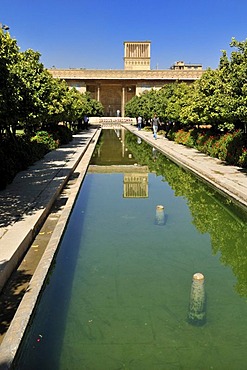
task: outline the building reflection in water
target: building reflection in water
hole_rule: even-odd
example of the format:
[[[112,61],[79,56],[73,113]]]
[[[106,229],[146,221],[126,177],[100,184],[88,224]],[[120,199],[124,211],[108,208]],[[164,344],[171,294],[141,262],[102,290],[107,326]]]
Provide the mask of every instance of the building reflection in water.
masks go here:
[[[123,197],[126,198],[147,198],[148,196],[148,173],[144,173],[135,172],[131,173],[125,173],[124,176],[124,188]]]
[[[148,198],[148,174],[149,170],[147,166],[141,166],[136,163],[136,160],[133,155],[128,149],[125,142],[125,130],[124,128],[112,130],[104,129],[90,162],[90,166],[87,172],[102,173],[123,173],[123,198]],[[138,143],[141,143],[141,139],[140,139]]]

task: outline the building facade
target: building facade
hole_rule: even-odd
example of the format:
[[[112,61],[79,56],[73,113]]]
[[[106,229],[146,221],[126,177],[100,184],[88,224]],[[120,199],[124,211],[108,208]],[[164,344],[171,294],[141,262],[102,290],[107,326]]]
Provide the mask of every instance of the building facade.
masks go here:
[[[203,65],[199,64],[186,63],[182,61],[178,61],[171,66],[171,69],[176,70],[202,70],[202,66]]]
[[[151,59],[150,52],[150,41],[138,42],[126,42],[128,41],[124,42],[124,69],[127,70],[150,70],[150,63]]]
[[[185,69],[151,70],[150,65],[150,41],[144,41],[136,42],[124,42],[124,70],[74,69],[50,69],[49,71],[54,78],[59,78],[65,80],[69,87],[74,87],[82,93],[89,92],[93,98],[101,102],[104,107],[104,115],[108,117],[116,117],[118,109],[121,113],[121,117],[125,117],[125,104],[136,95],[139,95],[145,91],[152,89],[159,89],[166,84],[181,81],[191,83],[201,77],[203,73],[203,69]]]

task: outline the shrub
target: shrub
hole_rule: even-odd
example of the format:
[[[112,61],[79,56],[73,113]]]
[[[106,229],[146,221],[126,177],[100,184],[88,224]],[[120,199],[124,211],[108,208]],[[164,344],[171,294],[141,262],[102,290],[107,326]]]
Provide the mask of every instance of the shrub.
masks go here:
[[[247,168],[247,149],[245,148],[243,148],[241,155],[240,155],[238,160],[238,164],[240,167]]]
[[[72,139],[73,138],[71,128],[70,130],[67,126],[61,125],[53,125],[48,131],[52,136],[54,140],[59,144],[57,145],[64,145],[69,143]]]
[[[193,147],[195,146],[194,137],[192,133],[193,130],[185,131],[181,129],[176,132],[174,137],[174,141],[180,144],[182,144],[189,147]]]
[[[143,129],[144,131],[151,132],[152,130],[153,129],[149,126],[145,126]]]
[[[165,130],[161,129],[159,130],[158,131],[158,135],[163,136],[165,136],[166,132]]]
[[[243,135],[240,130],[233,132],[229,132],[222,135],[216,134],[209,130],[205,131],[198,131],[198,129],[185,130],[181,129],[173,134],[175,143],[176,142],[190,147],[194,147],[200,151],[208,155],[221,159],[221,160],[233,165],[239,165],[246,168],[246,161],[247,153],[245,148]]]
[[[14,177],[16,173],[15,168],[15,164],[9,153],[5,152],[3,148],[1,148],[0,151],[0,188],[1,190],[5,188],[7,184],[11,182]]]
[[[218,136],[213,135],[209,135],[211,136],[208,136],[206,141],[204,143],[204,152],[209,155],[213,157],[218,157],[218,140],[219,140]]]
[[[37,143],[42,144],[44,145],[47,151],[50,151],[58,148],[58,142],[52,138],[54,137],[46,131],[38,131],[35,136],[31,138],[31,142],[32,142],[36,141]]]
[[[64,126],[58,125],[52,134],[45,131],[38,131],[35,136],[30,139],[28,136],[22,135],[15,138],[5,138],[1,141],[0,154],[0,189],[4,189],[7,185],[13,181],[13,179],[18,172],[25,169],[38,160],[44,157],[45,154],[50,151],[58,148],[59,144],[65,144],[72,140],[72,134],[71,130]]]
[[[240,130],[239,130],[232,133],[227,133],[221,136],[218,142],[218,158],[225,161],[230,164],[237,164],[239,160],[239,156],[241,155],[243,146],[243,139],[242,134]]]
[[[10,183],[18,172],[23,170],[40,158],[42,158],[47,151],[47,148],[43,145],[36,142],[31,142],[27,136],[22,135],[15,138],[5,138],[1,141],[0,158],[0,189],[5,189],[6,185]]]

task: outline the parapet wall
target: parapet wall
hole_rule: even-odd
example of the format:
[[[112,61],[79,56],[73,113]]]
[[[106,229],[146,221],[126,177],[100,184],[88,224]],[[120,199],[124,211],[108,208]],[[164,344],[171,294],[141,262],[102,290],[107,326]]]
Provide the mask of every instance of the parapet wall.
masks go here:
[[[135,118],[125,117],[90,117],[89,122],[90,124],[94,125],[113,124],[120,124],[118,125],[125,124],[136,124],[136,120]]]

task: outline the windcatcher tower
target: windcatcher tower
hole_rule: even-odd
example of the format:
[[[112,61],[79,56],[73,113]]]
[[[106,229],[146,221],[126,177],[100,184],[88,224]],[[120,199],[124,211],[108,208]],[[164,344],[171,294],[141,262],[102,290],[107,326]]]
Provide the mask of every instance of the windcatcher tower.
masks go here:
[[[124,42],[124,69],[127,70],[150,70],[150,46],[151,42],[149,41],[137,42],[126,42],[128,41]]]

